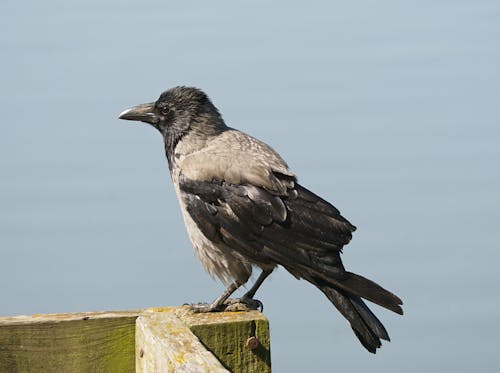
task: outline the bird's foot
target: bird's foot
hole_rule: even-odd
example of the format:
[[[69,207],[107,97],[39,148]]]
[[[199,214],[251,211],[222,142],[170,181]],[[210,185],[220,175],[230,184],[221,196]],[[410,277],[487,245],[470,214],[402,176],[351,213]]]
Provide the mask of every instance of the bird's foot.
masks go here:
[[[224,311],[224,304],[206,303],[198,303],[194,304],[189,304],[189,307],[192,312],[197,313],[202,313],[217,312]]]
[[[206,303],[184,304],[189,306],[190,310],[195,313],[223,312],[244,312],[254,310],[258,310],[263,311],[263,305],[261,301],[251,298],[245,296],[240,298],[228,299],[221,304],[213,303]]]
[[[263,311],[263,303],[259,300],[243,296],[242,298],[228,299],[225,303],[224,301],[225,310],[230,312],[239,311],[245,311],[258,310]]]

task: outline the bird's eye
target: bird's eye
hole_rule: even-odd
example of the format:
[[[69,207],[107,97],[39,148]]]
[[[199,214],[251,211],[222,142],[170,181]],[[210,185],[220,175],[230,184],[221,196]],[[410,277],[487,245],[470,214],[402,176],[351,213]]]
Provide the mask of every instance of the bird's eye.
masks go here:
[[[164,115],[167,115],[170,111],[170,107],[167,105],[159,107],[160,112]]]

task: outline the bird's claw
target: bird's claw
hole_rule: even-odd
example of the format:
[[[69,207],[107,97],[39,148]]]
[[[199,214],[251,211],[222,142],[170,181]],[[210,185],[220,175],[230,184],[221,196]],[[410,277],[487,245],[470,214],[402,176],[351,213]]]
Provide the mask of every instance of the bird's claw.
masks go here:
[[[221,307],[223,306],[221,305],[206,303],[196,303],[194,304],[188,304],[191,311],[195,313],[202,313],[217,312],[222,311]]]
[[[263,303],[259,300],[247,297],[240,297],[242,298],[229,299],[224,303],[225,307],[225,311],[245,311],[258,310],[263,311]]]
[[[242,298],[227,299],[224,303],[220,304],[211,303],[205,303],[183,304],[189,306],[190,310],[195,313],[223,312],[241,312],[255,310],[263,311],[263,303],[259,300],[247,297],[240,297]]]

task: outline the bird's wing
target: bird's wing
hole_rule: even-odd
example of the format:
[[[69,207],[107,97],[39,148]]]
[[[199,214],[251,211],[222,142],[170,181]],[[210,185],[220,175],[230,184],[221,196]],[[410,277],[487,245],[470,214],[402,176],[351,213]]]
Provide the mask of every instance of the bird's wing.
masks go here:
[[[266,185],[256,185],[246,182],[235,184],[222,179],[196,180],[180,173],[179,185],[185,205],[191,217],[206,237],[213,241],[221,241],[256,263],[271,264],[280,264],[297,277],[304,277],[305,271],[316,277],[339,278],[345,274],[339,255],[343,246],[349,242],[355,227],[342,217],[335,207],[295,182],[295,177],[271,171],[271,176],[277,180],[279,185],[287,185],[286,190],[280,189],[270,190]]]

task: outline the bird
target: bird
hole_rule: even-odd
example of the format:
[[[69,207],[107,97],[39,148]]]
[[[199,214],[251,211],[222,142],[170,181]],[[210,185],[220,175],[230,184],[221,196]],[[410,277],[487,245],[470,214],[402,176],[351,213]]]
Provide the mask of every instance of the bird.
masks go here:
[[[374,353],[382,344],[381,340],[391,341],[383,325],[367,306],[364,299],[402,315],[402,299],[373,281],[345,269],[340,256],[344,245],[349,243],[356,228],[333,205],[301,185],[296,176],[278,153],[265,143],[241,131],[227,126],[221,114],[206,93],[196,87],[178,86],[164,91],[156,101],[135,106],[125,110],[119,114],[119,119],[144,122],[156,128],[162,135],[170,174],[190,241],[203,266],[212,278],[216,277],[228,288],[211,303],[192,304],[191,309],[196,312],[214,312],[223,310],[230,296],[249,281],[254,269],[261,271],[254,284],[238,301],[262,304],[253,297],[264,281],[277,267],[281,266],[297,279],[303,279],[318,288],[347,320],[360,342],[369,352]]]

